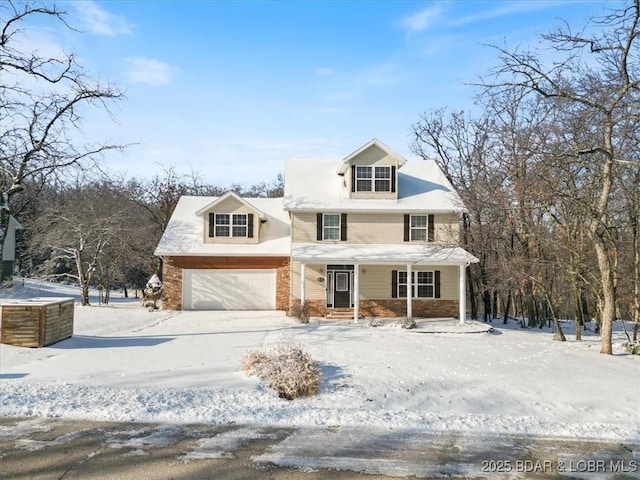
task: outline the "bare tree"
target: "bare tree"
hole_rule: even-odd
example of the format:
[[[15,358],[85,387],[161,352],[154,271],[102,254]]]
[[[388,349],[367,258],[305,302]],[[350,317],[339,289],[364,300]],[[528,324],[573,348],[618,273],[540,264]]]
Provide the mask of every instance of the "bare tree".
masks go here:
[[[6,0],[0,2],[0,98],[0,116],[2,120],[2,130],[0,134],[0,191],[2,195],[0,210],[0,233],[6,230],[10,216],[16,212],[16,204],[25,201],[16,199],[38,190],[25,188],[29,185],[42,186],[70,168],[83,166],[99,157],[105,151],[123,147],[109,144],[81,144],[72,137],[81,124],[81,111],[86,107],[108,108],[108,103],[123,98],[123,94],[113,86],[92,81],[88,79],[72,54],[61,54],[58,58],[42,56],[38,50],[28,51],[21,49],[24,44],[19,41],[29,20],[43,18],[69,29],[65,19],[66,13],[55,6],[18,2]]]
[[[500,54],[501,65],[493,71],[494,79],[485,81],[487,91],[495,93],[516,86],[545,100],[556,109],[570,113],[577,118],[589,118],[589,129],[574,132],[572,144],[567,144],[561,155],[567,162],[581,163],[586,160],[591,164],[591,170],[586,173],[597,194],[589,205],[588,235],[594,246],[600,275],[602,338],[601,353],[612,354],[611,338],[613,322],[616,314],[616,250],[612,238],[613,225],[609,210],[618,160],[626,160],[620,155],[618,130],[628,122],[638,122],[640,115],[640,0],[634,0],[605,17],[593,20],[582,32],[575,32],[567,25],[550,34],[543,36],[543,40],[563,59],[547,65],[540,54],[496,47]],[[582,130],[587,122],[579,122]]]

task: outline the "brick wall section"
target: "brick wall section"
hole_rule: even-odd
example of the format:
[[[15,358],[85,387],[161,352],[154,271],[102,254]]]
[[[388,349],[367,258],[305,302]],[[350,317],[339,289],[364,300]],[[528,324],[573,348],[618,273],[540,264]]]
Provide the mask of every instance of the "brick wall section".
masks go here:
[[[454,300],[430,299],[418,300],[414,298],[412,306],[413,317],[420,318],[453,317],[458,318],[458,301]],[[387,317],[406,316],[406,299],[397,299],[392,300],[360,300],[360,314],[369,317]]]
[[[458,317],[458,301],[450,300],[413,300],[413,316],[416,318]],[[363,316],[368,317],[402,317],[406,316],[406,300],[361,300],[359,313]],[[324,317],[328,311],[324,300],[307,300],[307,312],[310,317]],[[292,304],[292,308],[288,313],[289,316],[295,316],[295,308],[299,307],[300,301],[295,299]]]
[[[170,264],[165,257],[163,264],[163,277],[164,299],[162,303],[162,308],[168,310],[182,310],[182,268]]]
[[[172,256],[163,258],[163,281],[166,298],[163,303],[163,309],[178,310],[182,309],[182,269],[276,269],[276,309],[285,311],[289,309],[290,272],[289,257],[189,257]]]

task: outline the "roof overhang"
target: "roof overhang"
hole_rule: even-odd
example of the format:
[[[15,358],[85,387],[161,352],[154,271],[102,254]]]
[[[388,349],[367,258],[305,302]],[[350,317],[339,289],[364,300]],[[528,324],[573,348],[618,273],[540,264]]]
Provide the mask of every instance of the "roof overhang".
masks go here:
[[[259,209],[253,205],[247,200],[241,197],[234,192],[233,191],[229,191],[212,202],[203,208],[197,211],[196,215],[200,216],[215,208],[215,206],[221,203],[231,197],[255,212],[258,216],[261,221],[267,221],[267,215]]]
[[[373,146],[380,148],[382,150],[397,161],[399,168],[406,164],[407,160],[402,156],[396,153],[383,143],[377,139],[374,139],[353,152],[343,159],[337,171],[338,175],[344,175],[348,169],[351,163],[351,160]]]
[[[424,265],[466,265],[479,262],[477,258],[459,246],[428,244],[410,244],[406,245],[384,244],[369,245],[363,244],[347,244],[341,243],[329,244],[311,243],[299,244],[293,243],[291,256],[292,260],[307,263],[341,263],[395,265],[401,264]]]

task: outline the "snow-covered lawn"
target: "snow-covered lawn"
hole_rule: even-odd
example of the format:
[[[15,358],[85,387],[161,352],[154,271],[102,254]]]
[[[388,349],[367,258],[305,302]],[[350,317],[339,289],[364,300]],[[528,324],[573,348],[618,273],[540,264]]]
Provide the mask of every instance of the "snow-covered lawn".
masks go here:
[[[618,345],[616,356],[599,355],[599,337],[588,336],[582,341],[554,342],[550,332],[529,331],[497,322],[495,333],[457,334],[425,334],[390,326],[371,328],[364,324],[321,321],[302,326],[278,312],[147,312],[138,302],[121,299],[107,306],[75,307],[75,337],[39,350],[0,345],[0,416],[49,416],[103,420],[231,423],[261,425],[337,426],[461,431],[471,433],[524,434],[640,441],[640,357],[624,354]],[[324,379],[319,396],[291,401],[283,400],[240,371],[240,361],[247,352],[282,342],[298,343],[321,363]],[[53,294],[38,290],[38,284],[28,282],[17,289],[0,291],[3,297]],[[70,294],[58,286],[56,294]]]

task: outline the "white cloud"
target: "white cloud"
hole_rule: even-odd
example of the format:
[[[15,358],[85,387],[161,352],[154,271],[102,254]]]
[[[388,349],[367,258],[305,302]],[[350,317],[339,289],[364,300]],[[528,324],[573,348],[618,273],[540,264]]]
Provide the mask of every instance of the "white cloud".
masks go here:
[[[126,74],[130,81],[136,83],[143,83],[156,86],[170,84],[173,78],[173,75],[176,69],[165,63],[157,60],[140,57],[131,57],[126,59],[128,66]]]
[[[132,25],[122,16],[113,14],[108,12],[101,7],[93,0],[86,0],[73,2],[75,8],[79,14],[84,28],[93,34],[111,37],[128,34],[132,34]]]
[[[402,18],[399,23],[401,27],[410,33],[421,32],[428,30],[442,14],[443,9],[439,4],[435,4],[412,15]]]
[[[448,25],[455,26],[464,26],[470,24],[493,19],[514,14],[544,9],[556,6],[563,2],[551,1],[516,1],[505,3],[497,8],[492,9],[461,17],[450,21]]]
[[[330,76],[334,74],[335,72],[336,71],[332,68],[328,67],[320,67],[315,70],[316,75],[321,76]]]

